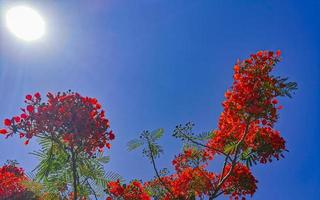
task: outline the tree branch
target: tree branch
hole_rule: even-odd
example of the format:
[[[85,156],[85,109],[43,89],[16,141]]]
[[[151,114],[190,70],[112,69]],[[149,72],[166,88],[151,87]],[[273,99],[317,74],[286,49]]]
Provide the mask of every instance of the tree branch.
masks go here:
[[[96,192],[94,190],[91,185],[87,180],[86,182],[90,189],[93,193],[94,196],[96,200],[98,200]]]
[[[229,157],[227,154],[220,150],[213,147],[211,147],[202,143],[197,141],[191,137],[181,131],[179,131],[183,136],[184,137],[191,142],[197,145],[210,149],[224,155],[224,156]]]
[[[73,184],[74,194],[74,198],[72,199],[77,200],[77,174],[76,161],[75,154],[73,150],[73,148],[71,148],[71,167],[73,175]]]
[[[240,148],[239,148],[241,143],[243,142],[249,131],[250,123],[250,117],[249,117],[246,123],[246,126],[245,131],[243,135],[239,141],[237,143],[235,147],[235,153],[234,158],[233,158],[231,163],[231,167],[227,174],[224,177],[223,175],[225,168],[227,164],[226,163],[226,159],[225,161],[221,176],[224,178],[220,178],[219,182],[213,194],[209,199],[210,200],[211,200],[217,197],[223,193],[223,191],[219,193],[219,191],[224,183],[229,177],[232,173],[234,168],[237,163],[238,154],[240,153]]]
[[[163,181],[157,169],[155,161],[151,147],[151,145],[149,139],[149,137],[148,139],[147,137],[148,147],[150,151],[150,157],[152,162],[153,168],[155,172],[157,177],[160,182],[164,187],[170,194],[173,198],[174,200],[174,194],[172,192],[166,185]]]

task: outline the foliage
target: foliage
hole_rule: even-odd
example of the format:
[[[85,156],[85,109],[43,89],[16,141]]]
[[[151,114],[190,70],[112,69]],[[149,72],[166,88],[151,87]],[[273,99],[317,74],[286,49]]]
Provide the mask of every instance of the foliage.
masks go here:
[[[43,196],[45,194],[53,199],[57,197],[66,198],[70,193],[69,189],[73,186],[71,184],[73,180],[72,172],[72,167],[68,153],[62,148],[47,138],[39,138],[39,144],[41,145],[41,149],[31,153],[39,158],[39,163],[34,170],[36,172],[33,177],[34,183],[41,183],[41,189],[36,189],[39,196]],[[92,156],[85,153],[79,153],[76,160],[76,164],[78,167],[78,179],[79,183],[78,188],[78,192],[80,196],[86,196],[93,195],[98,198],[104,195],[104,188],[108,180],[116,180],[122,177],[111,172],[105,173],[103,168],[103,164],[107,164],[109,161],[109,156],[105,156],[99,152]],[[28,185],[34,188],[34,184]]]
[[[156,142],[163,136],[164,130],[161,128],[151,132],[147,131],[142,131],[144,132],[140,135],[139,139],[135,139],[128,142],[127,147],[128,145],[128,150],[131,151],[140,147],[144,145],[146,145],[146,148],[143,148],[143,155],[147,157],[148,159],[152,161],[153,158],[157,158],[158,157],[163,153],[163,151],[162,147]]]

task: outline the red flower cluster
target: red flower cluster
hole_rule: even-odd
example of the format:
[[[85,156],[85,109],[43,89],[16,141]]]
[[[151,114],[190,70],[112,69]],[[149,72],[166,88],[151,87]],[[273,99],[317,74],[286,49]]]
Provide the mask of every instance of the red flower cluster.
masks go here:
[[[107,186],[109,192],[112,196],[117,197],[122,197],[123,199],[151,199],[150,195],[146,192],[151,188],[159,188],[164,192],[161,198],[162,200],[179,199],[188,199],[194,196],[194,197],[202,195],[207,194],[213,186],[214,182],[217,178],[214,173],[208,172],[205,168],[207,164],[206,161],[212,158],[204,151],[197,151],[199,150],[188,148],[190,149],[185,149],[183,154],[179,154],[172,162],[177,172],[176,174],[161,177],[161,180],[155,179],[146,183],[143,187],[140,182],[134,181],[129,186],[125,186],[121,185],[119,181],[113,182],[109,182]],[[136,190],[131,189],[131,185],[136,185]],[[138,198],[134,195],[141,196]]]
[[[277,111],[283,107],[277,106],[278,102],[276,98],[279,94],[279,90],[283,87],[276,78],[270,75],[270,73],[277,62],[279,61],[280,51],[275,54],[268,51],[259,51],[248,59],[237,63],[234,67],[234,81],[232,86],[225,94],[226,99],[223,103],[224,109],[220,117],[218,125],[218,129],[214,131],[214,137],[208,142],[207,146],[212,147],[207,149],[210,153],[214,149],[218,149],[223,152],[227,144],[240,141],[244,136],[244,145],[242,145],[242,151],[249,148],[257,154],[256,159],[262,163],[265,163],[273,157],[278,159],[280,154],[285,150],[285,140],[280,136],[279,132],[273,129],[274,124],[278,118]]]
[[[172,162],[176,170],[176,173],[171,175],[161,177],[161,181],[157,178],[153,180],[146,183],[144,187],[148,190],[151,188],[157,188],[163,191],[161,197],[162,200],[180,199],[192,199],[192,197],[196,197],[207,194],[211,190],[214,185],[214,183],[217,179],[217,176],[213,172],[208,172],[205,168],[207,165],[207,160],[212,159],[205,151],[201,151],[191,148],[187,148],[189,149],[185,149],[183,153],[178,155]]]
[[[107,197],[107,200],[111,200],[115,198],[121,197],[125,200],[151,200],[150,196],[148,195],[143,186],[139,181],[133,181],[128,185],[121,184],[119,180],[118,181],[110,182],[107,184],[107,188],[111,196]]]
[[[224,191],[224,194],[229,195],[231,194],[232,197],[237,200],[238,198],[242,196],[250,195],[252,196],[255,192],[257,188],[256,183],[258,182],[257,181],[253,175],[252,175],[250,170],[245,166],[240,163],[237,163],[234,168],[232,174],[226,180],[222,186],[222,190]],[[222,175],[226,177],[226,173],[229,172],[230,168],[231,168],[231,164],[228,164],[225,169],[225,173]]]
[[[172,164],[177,172],[182,172],[185,168],[201,166],[206,167],[208,163],[208,162],[206,161],[211,160],[214,158],[206,151],[200,151],[194,148],[186,148],[188,149],[184,149],[184,152],[175,157],[175,158],[172,162]]]
[[[26,138],[25,144],[27,144],[32,137],[41,135],[49,137],[55,141],[62,141],[70,147],[84,151],[91,155],[97,150],[102,150],[105,146],[110,149],[110,145],[109,141],[115,138],[114,134],[109,130],[109,121],[105,117],[105,112],[101,110],[101,106],[95,98],[84,97],[77,93],[67,92],[68,93],[47,94],[48,101],[43,103],[39,92],[33,95],[27,95],[25,101],[27,105],[26,108],[20,109],[24,112],[20,116],[16,116],[9,119],[4,119],[4,125],[8,128],[0,130],[0,133],[8,135],[7,137],[17,133],[19,134],[20,138]]]
[[[198,197],[202,195],[208,194],[209,191],[213,188],[213,184],[216,179],[216,175],[212,172],[208,172],[203,166],[195,167],[194,168],[190,167],[185,168],[179,172],[170,176],[163,177],[164,182],[171,192],[173,194],[168,193],[164,196],[163,200],[178,199],[192,199],[192,197]],[[172,194],[174,197],[173,199]]]
[[[24,192],[25,188],[22,184],[22,182],[27,180],[27,178],[24,173],[24,170],[13,165],[5,165],[0,168],[0,197],[5,199],[9,198],[13,195],[16,195]]]

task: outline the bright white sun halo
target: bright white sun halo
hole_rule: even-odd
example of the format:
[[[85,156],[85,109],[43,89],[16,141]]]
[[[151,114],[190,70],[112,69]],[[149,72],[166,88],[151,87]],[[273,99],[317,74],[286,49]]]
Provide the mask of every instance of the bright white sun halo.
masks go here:
[[[42,37],[45,33],[45,23],[43,19],[38,12],[31,8],[26,6],[17,6],[10,8],[6,13],[6,24],[9,30],[17,37],[26,41],[33,41],[38,39]]]

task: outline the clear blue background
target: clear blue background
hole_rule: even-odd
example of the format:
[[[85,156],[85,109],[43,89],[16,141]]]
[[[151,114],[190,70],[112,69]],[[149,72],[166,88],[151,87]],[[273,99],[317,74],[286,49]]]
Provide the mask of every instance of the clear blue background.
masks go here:
[[[320,194],[320,137],[319,133],[320,61],[320,1],[270,1],[244,0],[240,1],[218,0],[178,0],[102,1],[94,0],[90,1],[29,1],[25,3],[35,8],[46,18],[47,32],[45,38],[39,41],[28,43],[18,39],[8,32],[3,21],[5,9],[13,5],[16,1],[0,1],[1,22],[0,27],[0,119],[20,113],[19,107],[23,106],[24,95],[38,91],[42,93],[62,91],[71,89],[85,95],[97,97],[106,110],[116,137],[112,148],[108,153],[111,157],[111,161],[105,168],[119,173],[129,180],[133,178],[151,178],[153,174],[151,166],[139,152],[126,152],[126,143],[145,129],[165,128],[166,135],[161,142],[166,149],[165,154],[158,162],[161,167],[170,166],[172,156],[180,150],[180,142],[170,137],[172,131],[176,124],[192,121],[196,123],[196,131],[207,131],[216,127],[225,90],[232,84],[232,67],[237,58],[245,58],[260,49],[283,50],[283,61],[276,68],[275,74],[289,77],[299,83],[299,89],[293,99],[280,100],[284,107],[277,127],[286,139],[289,152],[284,160],[267,165],[254,167],[254,173],[259,181],[258,190],[253,199],[268,199],[281,200],[318,199]],[[0,146],[0,164],[7,159],[17,159],[29,172],[36,164],[36,160],[29,152],[38,148],[34,140],[26,148],[18,138],[3,139],[1,135]],[[212,163],[217,167],[221,165]]]

